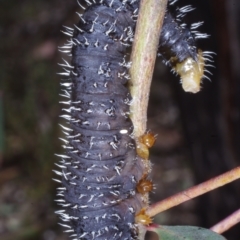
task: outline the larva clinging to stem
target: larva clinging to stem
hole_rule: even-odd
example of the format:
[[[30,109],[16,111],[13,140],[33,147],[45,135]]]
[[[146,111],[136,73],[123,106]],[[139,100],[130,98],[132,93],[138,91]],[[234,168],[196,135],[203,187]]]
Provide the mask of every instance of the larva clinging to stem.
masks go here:
[[[211,59],[213,52],[203,51],[197,48],[196,44],[196,40],[206,38],[209,36],[207,34],[203,34],[195,30],[204,23],[202,22],[194,23],[189,27],[184,23],[182,22],[182,18],[189,12],[194,9],[190,6],[186,6],[181,8],[177,9],[176,14],[176,18],[168,11],[165,16],[164,22],[160,38],[159,51],[158,55],[162,56],[164,58],[164,62],[172,68],[172,71],[176,73],[180,76],[182,85],[184,91],[189,92],[196,93],[200,91],[202,79],[207,78],[206,73],[211,73],[205,68],[212,65],[207,63],[212,61]],[[169,1],[169,7],[174,3],[177,1]]]

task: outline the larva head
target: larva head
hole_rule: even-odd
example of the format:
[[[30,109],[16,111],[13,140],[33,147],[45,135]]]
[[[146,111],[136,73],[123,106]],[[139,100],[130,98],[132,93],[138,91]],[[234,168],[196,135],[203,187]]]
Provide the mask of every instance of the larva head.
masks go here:
[[[200,91],[200,88],[201,80],[204,76],[204,67],[205,65],[204,60],[203,53],[200,49],[199,51],[198,49],[197,60],[194,60],[194,59],[190,57],[179,63],[176,63],[174,70],[180,75],[182,83],[182,88],[183,86],[184,91],[189,92],[196,93]]]

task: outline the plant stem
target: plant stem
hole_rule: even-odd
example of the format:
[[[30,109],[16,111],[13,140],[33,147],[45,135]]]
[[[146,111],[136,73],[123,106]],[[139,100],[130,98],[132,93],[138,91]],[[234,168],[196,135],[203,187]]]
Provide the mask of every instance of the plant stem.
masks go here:
[[[134,42],[132,51],[131,58],[132,65],[130,71],[131,79],[129,83],[130,92],[133,99],[130,107],[131,117],[133,123],[134,129],[134,135],[136,138],[142,135],[146,132],[147,114],[147,110],[149,95],[150,88],[152,77],[157,51],[161,29],[162,24],[165,13],[167,2],[167,0],[141,0],[139,15],[134,38]]]
[[[210,229],[215,232],[219,234],[220,234],[226,231],[235,225],[240,222],[240,209],[236,211],[232,214],[223,220],[212,227]]]
[[[234,169],[216,177],[209,180],[182,192],[174,195],[150,206],[148,210],[147,208],[146,214],[147,214],[151,217],[170,208],[171,208],[196,197],[203,194],[220,187],[225,185],[235,180],[240,178],[240,167],[238,167]]]
[[[132,65],[130,71],[131,80],[129,82],[129,87],[132,98],[132,102],[130,108],[130,116],[133,123],[134,129],[134,137],[135,139],[142,135],[146,132],[147,114],[147,110],[149,95],[150,88],[157,51],[161,29],[162,24],[166,9],[167,4],[167,0],[141,0],[140,7],[136,29],[134,37],[134,42],[132,50],[131,59]],[[139,240],[143,240],[147,229],[139,224]],[[148,162],[145,169],[146,173],[150,171],[150,167]]]

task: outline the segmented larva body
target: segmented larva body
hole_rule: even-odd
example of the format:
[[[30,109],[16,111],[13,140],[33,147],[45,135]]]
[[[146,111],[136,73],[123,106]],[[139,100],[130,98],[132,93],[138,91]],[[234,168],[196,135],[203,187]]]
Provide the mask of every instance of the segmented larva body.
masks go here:
[[[144,205],[141,194],[137,192],[136,187],[143,175],[144,167],[141,159],[137,156],[134,141],[132,135],[133,127],[129,115],[129,105],[131,97],[126,84],[129,78],[128,71],[129,66],[125,61],[124,54],[133,38],[133,28],[135,24],[134,14],[135,8],[130,1],[115,1],[106,0],[98,1],[87,8],[75,29],[70,43],[72,56],[72,61],[66,74],[70,77],[69,82],[65,83],[68,89],[66,95],[70,97],[68,102],[69,108],[64,110],[69,114],[63,116],[68,122],[66,141],[66,155],[62,156],[61,168],[62,166],[62,186],[57,194],[63,197],[58,202],[64,209],[57,212],[63,221],[62,226],[66,228],[66,232],[71,232],[74,239],[121,239],[125,240],[136,239],[138,234],[135,222],[135,215]]]
[[[153,189],[152,183],[147,177],[143,158],[148,159],[148,149],[154,144],[155,138],[150,132],[141,138],[139,150],[146,149],[147,153],[137,154],[136,145],[132,135],[133,129],[132,123],[129,117],[129,108],[131,97],[126,83],[129,79],[128,70],[130,65],[126,60],[124,55],[133,40],[139,1],[129,0],[95,0],[91,3],[86,0],[88,7],[83,7],[85,11],[80,17],[80,21],[73,29],[66,27],[66,32],[71,38],[67,44],[63,46],[61,50],[72,55],[71,63],[64,61],[63,67],[65,71],[60,74],[66,77],[62,85],[65,89],[62,95],[68,99],[62,103],[68,107],[62,109],[65,113],[61,116],[66,119],[67,126],[61,126],[66,136],[63,140],[64,144],[65,154],[58,155],[61,159],[60,164],[56,165],[62,169],[54,172],[62,177],[60,182],[62,186],[58,188],[58,194],[60,198],[56,200],[63,209],[56,212],[62,220],[61,224],[74,240],[80,239],[85,240],[95,239],[102,240],[118,239],[125,240],[138,239],[138,229],[136,223],[149,224],[152,220],[143,212],[148,203],[144,195]],[[178,66],[190,56],[195,62],[199,61],[191,51],[187,54],[177,53],[173,42],[166,41],[171,33],[169,18],[167,12],[160,40],[160,53],[178,73]],[[186,38],[182,38],[180,45],[192,46],[190,42],[185,43]],[[175,64],[171,64],[176,57]]]

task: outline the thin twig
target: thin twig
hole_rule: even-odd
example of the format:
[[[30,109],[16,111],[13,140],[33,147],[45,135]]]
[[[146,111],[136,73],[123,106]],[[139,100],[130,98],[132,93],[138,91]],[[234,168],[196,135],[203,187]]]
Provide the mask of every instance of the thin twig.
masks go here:
[[[136,29],[134,37],[134,42],[132,50],[131,59],[132,65],[130,71],[131,80],[129,82],[129,86],[132,98],[132,102],[130,106],[130,116],[133,123],[134,129],[134,139],[142,135],[146,132],[147,112],[148,101],[150,88],[155,61],[157,53],[157,47],[158,47],[161,28],[166,9],[167,0],[141,0],[140,7]],[[139,225],[139,239],[143,240],[145,235],[146,229],[145,227]],[[146,166],[147,173],[150,168],[149,166]]]
[[[223,220],[212,227],[210,229],[215,232],[219,234],[220,234],[226,231],[235,225],[240,222],[240,209],[236,211],[232,214]]]
[[[220,187],[235,180],[240,178],[240,167],[238,167],[221,175],[217,177],[211,179],[205,182],[191,188],[180,193],[174,195],[166,199],[152,205],[146,212],[150,217],[154,216],[157,214],[182,203],[192,199],[198,196],[203,194]]]
[[[132,103],[130,107],[131,117],[134,127],[134,136],[138,137],[144,134],[146,130],[147,116],[147,110],[149,94],[153,71],[157,52],[157,48],[159,43],[159,38],[162,24],[165,13],[167,2],[167,0],[142,0],[141,2],[137,25],[134,38],[134,43],[131,57],[132,65],[130,71],[131,79],[129,83],[132,99],[133,97]]]

